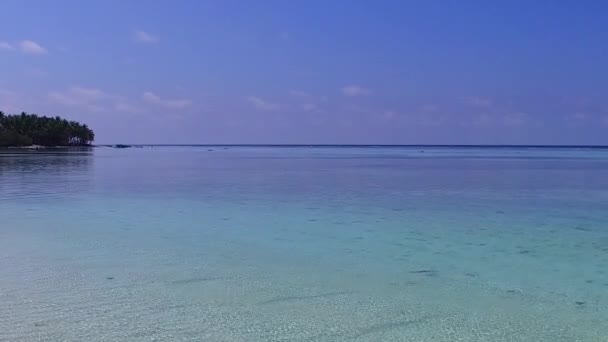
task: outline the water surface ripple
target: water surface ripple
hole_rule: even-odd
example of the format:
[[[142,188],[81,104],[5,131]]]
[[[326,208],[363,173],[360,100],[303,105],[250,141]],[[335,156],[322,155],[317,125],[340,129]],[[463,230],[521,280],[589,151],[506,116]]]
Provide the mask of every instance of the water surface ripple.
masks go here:
[[[603,341],[608,339],[608,152],[607,148],[335,147],[155,146],[136,149],[93,148],[88,150],[0,151],[0,341],[497,341]]]

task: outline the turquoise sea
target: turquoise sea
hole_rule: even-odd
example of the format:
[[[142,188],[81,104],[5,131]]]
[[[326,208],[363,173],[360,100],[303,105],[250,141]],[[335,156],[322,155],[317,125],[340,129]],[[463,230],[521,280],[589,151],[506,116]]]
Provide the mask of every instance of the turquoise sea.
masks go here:
[[[608,341],[608,148],[463,147],[398,147],[148,146],[143,148],[33,151],[4,150],[0,152],[0,341],[510,341],[590,341]]]

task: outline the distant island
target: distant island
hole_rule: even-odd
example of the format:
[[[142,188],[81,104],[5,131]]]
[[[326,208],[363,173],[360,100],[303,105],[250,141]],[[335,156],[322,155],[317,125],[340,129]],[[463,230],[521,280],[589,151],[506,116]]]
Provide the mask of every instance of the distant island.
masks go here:
[[[20,114],[8,115],[0,111],[0,147],[14,147],[37,146],[45,147],[64,146],[88,146],[94,141],[94,132],[85,124],[81,124],[75,121],[69,121],[58,116],[54,117],[39,116],[35,114],[29,114],[24,112]]]

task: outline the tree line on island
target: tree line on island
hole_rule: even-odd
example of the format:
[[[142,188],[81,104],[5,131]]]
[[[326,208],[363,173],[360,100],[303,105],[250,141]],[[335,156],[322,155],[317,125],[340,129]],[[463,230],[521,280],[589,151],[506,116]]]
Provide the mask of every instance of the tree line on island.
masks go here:
[[[12,115],[8,115],[0,111],[0,146],[28,146],[32,145],[49,146],[89,146],[93,141],[95,136],[93,131],[85,124],[81,124],[75,121],[69,121],[58,116],[54,117],[39,116],[35,114],[24,113]]]

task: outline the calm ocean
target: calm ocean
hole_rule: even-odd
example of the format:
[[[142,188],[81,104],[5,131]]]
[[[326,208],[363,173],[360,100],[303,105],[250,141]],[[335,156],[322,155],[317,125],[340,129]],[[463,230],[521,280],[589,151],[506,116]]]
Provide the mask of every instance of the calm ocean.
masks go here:
[[[338,147],[149,146],[144,148],[118,149],[100,147],[89,150],[32,152],[13,150],[0,150],[0,341],[478,341],[541,342],[608,341],[608,148]]]

